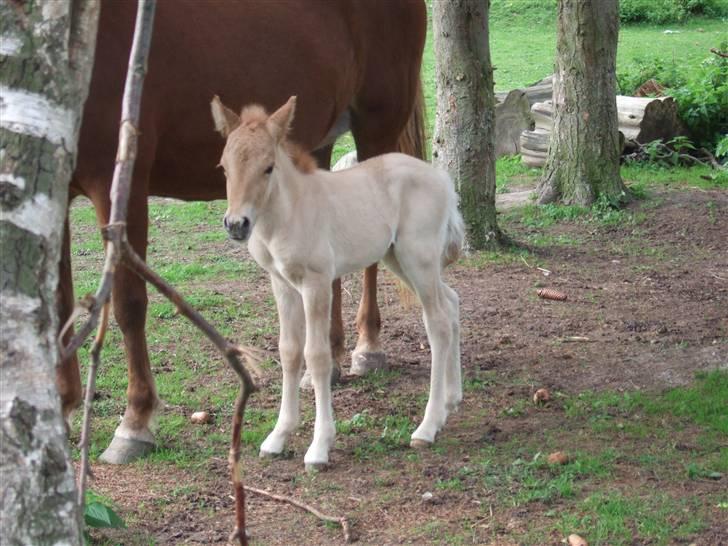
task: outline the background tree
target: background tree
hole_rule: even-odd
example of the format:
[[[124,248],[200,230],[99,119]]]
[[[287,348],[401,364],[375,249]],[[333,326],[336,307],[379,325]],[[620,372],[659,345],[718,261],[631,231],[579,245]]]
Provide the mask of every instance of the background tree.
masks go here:
[[[602,194],[615,203],[626,195],[626,189],[620,177],[619,158],[621,154],[616,103],[616,57],[619,22],[618,0],[558,0],[557,53],[553,92],[554,114],[554,128],[551,138],[547,160],[538,190],[540,204],[560,200],[568,204],[590,205]]]
[[[434,0],[432,12],[437,81],[437,109],[434,139],[432,148],[433,161],[450,173],[457,186],[460,197],[460,205],[469,233],[469,243],[472,248],[479,249],[498,245],[505,239],[497,226],[495,204],[495,166],[493,73],[490,58],[488,26],[489,0]]]
[[[0,498],[0,542],[10,544],[82,544],[81,521],[59,398],[55,386],[55,367],[58,361],[57,322],[55,296],[69,181],[74,167],[76,144],[93,61],[99,5],[96,0],[47,1],[43,0],[1,0],[0,5],[0,203],[0,321],[3,329],[0,339],[0,465],[3,492]]]

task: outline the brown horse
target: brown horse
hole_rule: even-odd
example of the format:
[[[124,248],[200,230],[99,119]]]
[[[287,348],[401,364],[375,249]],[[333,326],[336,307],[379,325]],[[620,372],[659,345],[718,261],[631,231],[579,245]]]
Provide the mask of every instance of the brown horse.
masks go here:
[[[241,105],[256,102],[271,109],[295,93],[300,100],[291,138],[313,153],[320,165],[328,167],[335,137],[350,128],[361,160],[387,152],[400,151],[421,157],[423,152],[422,102],[419,75],[426,30],[426,10],[422,0],[256,1],[202,2],[195,0],[159,0],[142,106],[139,147],[129,205],[128,238],[138,253],[145,257],[148,231],[147,196],[154,195],[191,200],[208,200],[225,198],[224,176],[217,168],[221,144],[211,130],[208,103],[218,93],[229,104]],[[80,137],[78,162],[71,186],[71,196],[84,195],[93,202],[99,224],[107,223],[110,211],[110,186],[116,150],[121,99],[134,22],[135,1],[107,1],[102,4],[94,69]],[[147,452],[154,443],[148,423],[159,402],[149,364],[145,334],[147,298],[145,283],[122,267],[116,273],[113,291],[114,313],[123,335],[128,363],[128,404],[122,421],[102,459],[122,464]],[[357,316],[358,342],[352,357],[354,373],[361,373],[385,361],[379,343],[380,317],[376,302],[376,264],[365,271],[363,293]],[[81,382],[76,357],[62,363],[58,371],[58,383],[66,415],[81,402]],[[71,274],[69,229],[66,223],[59,289],[61,324],[69,317],[74,303]],[[332,355],[339,362],[345,353],[339,282],[334,284],[331,333]]]

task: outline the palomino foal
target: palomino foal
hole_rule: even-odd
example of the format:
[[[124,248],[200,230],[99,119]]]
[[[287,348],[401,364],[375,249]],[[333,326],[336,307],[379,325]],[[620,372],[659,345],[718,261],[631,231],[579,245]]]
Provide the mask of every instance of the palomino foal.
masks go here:
[[[412,447],[429,446],[462,399],[459,338],[459,302],[457,294],[441,280],[442,268],[457,258],[463,242],[463,226],[452,181],[447,174],[418,159],[401,154],[386,154],[336,173],[315,169],[315,164],[286,140],[295,109],[295,96],[269,117],[260,105],[247,106],[239,117],[214,97],[211,108],[216,127],[227,139],[220,163],[226,173],[228,206],[223,223],[232,240],[247,241],[250,254],[270,274],[280,321],[279,352],[283,370],[281,409],[276,426],[261,446],[260,456],[279,454],[299,422],[299,381],[305,359],[315,392],[316,413],[313,440],[304,458],[306,469],[327,465],[335,435],[330,380],[332,369],[329,334],[332,280],[381,261],[417,294],[423,308],[423,317],[432,352],[430,393],[423,421],[412,435]]]

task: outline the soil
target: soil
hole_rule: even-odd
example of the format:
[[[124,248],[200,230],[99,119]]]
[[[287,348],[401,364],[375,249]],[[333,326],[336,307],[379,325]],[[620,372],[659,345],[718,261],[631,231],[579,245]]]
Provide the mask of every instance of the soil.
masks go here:
[[[472,543],[515,544],[507,537],[543,515],[549,508],[534,502],[516,508],[499,505],[486,488],[474,485],[458,491],[433,489],[433,479],[447,480],[483,446],[563,427],[563,410],[557,402],[538,412],[530,404],[518,419],[505,419],[502,412],[519,400],[529,400],[537,387],[567,396],[587,390],[661,390],[690,383],[697,371],[728,367],[728,193],[693,189],[661,192],[646,203],[632,205],[646,216],[638,226],[608,226],[566,222],[541,230],[555,237],[579,239],[581,244],[534,247],[526,258],[481,263],[469,258],[447,270],[447,281],[461,297],[462,359],[465,380],[488,378],[486,389],[466,390],[461,410],[451,418],[440,438],[446,447],[422,452],[418,464],[405,464],[406,452],[383,466],[380,461],[356,460],[357,436],[340,436],[328,470],[315,476],[304,475],[302,458],[313,427],[307,421],[293,440],[290,458],[262,462],[249,450],[245,456],[245,479],[250,485],[300,499],[326,513],[351,517],[354,535],[360,544],[440,543],[426,534],[428,525],[457,530],[470,529]],[[136,464],[126,467],[94,466],[96,489],[116,500],[132,529],[107,535],[125,543],[186,544],[225,544],[234,520],[225,452],[217,459],[203,461],[201,468],[189,471],[169,465]],[[410,399],[411,419],[420,420],[428,387],[429,353],[418,306],[403,308],[398,299],[397,287],[390,274],[380,274],[380,301],[383,323],[382,339],[391,369],[399,371],[380,387],[347,376],[334,392],[336,419],[348,419],[365,409],[374,416],[388,416],[391,397]],[[251,494],[248,498],[249,531],[255,544],[341,544],[341,531],[293,507]],[[711,524],[697,535],[696,544],[728,544],[728,525],[716,508]],[[344,319],[352,328],[348,341],[352,350],[359,278],[345,279]],[[617,479],[635,489],[650,480],[631,465],[618,465]],[[251,402],[251,407],[277,407],[278,397],[265,387]],[[545,300],[535,294],[541,286],[565,292],[566,302]],[[513,222],[506,227],[517,242],[537,231]],[[268,294],[268,281],[262,276],[258,283],[243,290]],[[239,298],[239,284],[221,284],[217,289]],[[696,483],[694,487],[714,492],[726,483]],[[279,371],[270,369],[264,383],[279,382]],[[560,544],[563,536],[543,536],[543,544]],[[685,483],[664,484],[677,496]],[[173,492],[186,484],[194,484],[194,492]],[[268,348],[276,347],[274,336],[261,341]],[[305,393],[302,403],[312,405],[312,396]],[[431,501],[422,500],[424,492],[434,493]],[[456,448],[448,447],[447,438],[457,440]]]

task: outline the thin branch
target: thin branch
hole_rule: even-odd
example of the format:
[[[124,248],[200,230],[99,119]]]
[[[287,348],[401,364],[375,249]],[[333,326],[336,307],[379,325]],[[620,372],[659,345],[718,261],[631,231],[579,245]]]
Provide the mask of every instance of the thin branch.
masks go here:
[[[321,520],[337,524],[342,528],[345,543],[351,543],[352,539],[350,529],[350,525],[348,520],[345,516],[339,517],[326,515],[309,505],[290,497],[275,494],[245,485],[245,490],[280,502],[284,502],[292,505],[309,512]]]
[[[716,48],[711,48],[710,51],[711,52],[718,56],[722,58],[728,58],[728,52],[723,52],[719,50]]]
[[[84,404],[84,411],[83,424],[80,441],[78,446],[81,451],[81,456],[80,471],[78,481],[78,503],[82,508],[85,504],[85,494],[86,478],[91,475],[88,453],[89,449],[90,423],[92,406],[95,393],[95,385],[98,369],[100,365],[100,354],[108,326],[109,308],[108,303],[103,307],[101,321],[91,351],[91,364],[88,370],[86,390]]]

